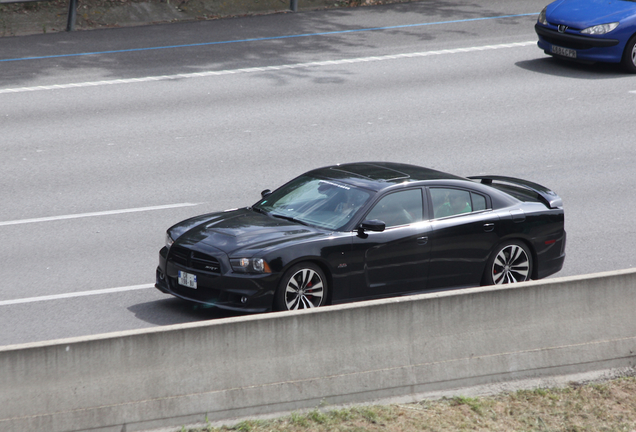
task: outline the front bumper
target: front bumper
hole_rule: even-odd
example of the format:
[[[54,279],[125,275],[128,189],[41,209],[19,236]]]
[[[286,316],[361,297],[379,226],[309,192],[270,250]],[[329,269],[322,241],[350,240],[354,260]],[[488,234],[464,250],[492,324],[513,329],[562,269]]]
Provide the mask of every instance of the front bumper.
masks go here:
[[[576,59],[573,60],[616,63],[621,62],[624,46],[619,39],[611,38],[585,36],[566,32],[560,33],[556,27],[549,27],[536,23],[535,30],[538,36],[538,46],[548,54],[557,57],[562,57],[552,51],[552,45],[556,46],[571,49],[576,51]]]
[[[219,272],[202,271],[186,263],[178,264],[171,260],[168,249],[163,247],[159,255],[159,265],[156,270],[156,280],[155,287],[160,291],[186,300],[213,306],[228,310],[250,312],[265,312],[271,310],[275,291],[278,285],[279,274],[238,274],[233,272],[226,257],[219,256],[220,268]],[[178,272],[181,270],[197,276],[197,288],[195,289],[178,284]]]

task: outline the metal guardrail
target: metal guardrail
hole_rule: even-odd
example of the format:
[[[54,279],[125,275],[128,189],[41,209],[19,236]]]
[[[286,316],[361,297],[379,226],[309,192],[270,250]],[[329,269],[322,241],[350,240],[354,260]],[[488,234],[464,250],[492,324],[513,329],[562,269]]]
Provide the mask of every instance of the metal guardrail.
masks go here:
[[[75,21],[77,5],[77,0],[69,0],[69,7],[67,19],[67,26],[66,31],[73,31],[75,26]],[[45,1],[50,1],[48,0],[0,0],[0,4],[30,3]]]
[[[67,26],[66,31],[73,31],[75,28],[76,14],[78,6],[78,0],[69,0],[69,5],[67,19]],[[25,3],[29,3],[45,1],[51,1],[49,0],[0,0],[0,5],[5,4]],[[290,7],[289,7],[292,12],[297,12],[298,8],[298,0],[290,0]]]

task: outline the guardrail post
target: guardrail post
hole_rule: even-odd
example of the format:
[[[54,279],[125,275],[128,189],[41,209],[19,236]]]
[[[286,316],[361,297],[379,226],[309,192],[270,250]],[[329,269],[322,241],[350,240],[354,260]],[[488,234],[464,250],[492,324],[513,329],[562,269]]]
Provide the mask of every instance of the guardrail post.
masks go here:
[[[298,6],[298,0],[290,0],[290,8],[292,12],[297,12]]]
[[[69,7],[67,21],[67,28],[66,30],[70,32],[74,30],[75,24],[77,5],[77,0],[69,0]]]

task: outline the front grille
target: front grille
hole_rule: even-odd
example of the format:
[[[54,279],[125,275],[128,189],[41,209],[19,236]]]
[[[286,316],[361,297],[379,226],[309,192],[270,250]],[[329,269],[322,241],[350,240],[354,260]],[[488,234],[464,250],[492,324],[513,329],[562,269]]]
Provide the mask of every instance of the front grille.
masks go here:
[[[168,259],[178,265],[200,271],[221,274],[221,268],[219,260],[212,256],[200,252],[194,251],[181,247],[173,245],[170,249]]]
[[[545,40],[551,44],[567,48],[578,50],[583,50],[593,48],[593,44],[579,41],[571,40],[566,40],[562,38],[558,38],[545,35],[542,35]]]
[[[168,259],[172,260],[175,263],[185,267],[189,267],[189,263],[190,251],[179,247],[171,246]]]
[[[219,261],[215,258],[211,256],[197,252],[193,251],[191,257],[191,268],[204,271],[215,273],[220,273],[220,265]]]

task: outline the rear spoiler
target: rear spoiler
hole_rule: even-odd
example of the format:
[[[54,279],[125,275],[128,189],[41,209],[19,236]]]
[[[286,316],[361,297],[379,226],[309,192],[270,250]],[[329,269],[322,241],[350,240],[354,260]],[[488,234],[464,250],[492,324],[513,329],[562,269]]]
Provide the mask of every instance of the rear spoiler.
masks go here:
[[[548,207],[552,209],[557,208],[561,208],[563,205],[562,199],[554,192],[544,186],[525,180],[511,177],[499,176],[472,176],[468,179],[475,180],[481,180],[481,184],[491,185],[495,181],[509,184],[515,186],[521,187],[536,194],[538,199]]]

